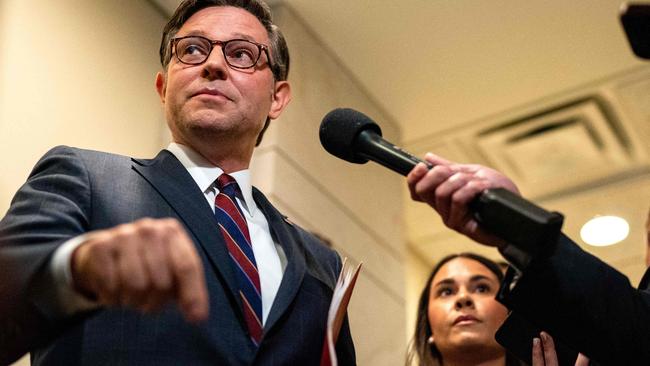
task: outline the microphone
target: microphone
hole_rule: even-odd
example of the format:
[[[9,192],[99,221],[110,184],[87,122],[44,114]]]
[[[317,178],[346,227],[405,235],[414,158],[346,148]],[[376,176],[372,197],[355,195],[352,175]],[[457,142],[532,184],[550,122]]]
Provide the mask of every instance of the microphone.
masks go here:
[[[320,141],[324,148],[333,155],[352,163],[363,164],[370,159],[400,174],[405,176],[420,162],[431,165],[383,139],[380,127],[368,117],[362,113],[352,109],[340,108],[330,112],[324,117],[320,127]]]
[[[503,188],[495,188],[484,191],[470,203],[469,207],[474,217],[484,229],[529,253],[533,256],[552,247],[559,237],[564,217],[556,212],[550,212]],[[431,164],[420,159],[382,138],[381,128],[365,114],[349,108],[339,108],[330,112],[323,118],[320,128],[319,135],[322,146],[332,155],[352,163],[362,164],[372,160],[404,176],[406,176],[420,161],[432,168]]]

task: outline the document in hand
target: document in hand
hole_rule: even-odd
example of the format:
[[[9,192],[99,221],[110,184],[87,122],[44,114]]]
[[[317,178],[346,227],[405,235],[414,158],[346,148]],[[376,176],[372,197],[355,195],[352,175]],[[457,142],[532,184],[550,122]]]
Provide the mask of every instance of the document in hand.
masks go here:
[[[339,277],[335,286],[328,314],[327,327],[321,360],[321,366],[337,366],[338,364],[335,347],[347,310],[348,305],[362,264],[360,262],[354,269],[345,257]]]

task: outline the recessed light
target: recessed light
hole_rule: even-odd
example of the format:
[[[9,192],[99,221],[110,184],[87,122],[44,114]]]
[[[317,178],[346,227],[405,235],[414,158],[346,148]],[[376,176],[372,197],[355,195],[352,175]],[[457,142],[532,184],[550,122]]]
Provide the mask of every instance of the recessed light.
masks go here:
[[[583,241],[588,244],[594,246],[607,246],[615,244],[627,238],[629,231],[629,224],[625,219],[615,216],[597,216],[585,223],[580,231],[580,235]]]

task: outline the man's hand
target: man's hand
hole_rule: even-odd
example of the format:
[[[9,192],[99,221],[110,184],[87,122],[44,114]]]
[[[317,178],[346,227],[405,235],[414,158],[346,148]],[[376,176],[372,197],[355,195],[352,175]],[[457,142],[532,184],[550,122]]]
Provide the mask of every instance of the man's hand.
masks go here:
[[[209,303],[203,267],[194,245],[180,223],[174,219],[142,219],[131,223],[120,225],[110,229],[96,231],[88,235],[88,239],[73,252],[71,270],[75,285],[81,292],[95,297],[100,304],[110,306],[129,306],[145,312],[155,311],[168,301],[175,301],[188,321],[197,322],[207,319]]]
[[[434,166],[430,170],[421,162],[406,176],[412,200],[428,203],[437,211],[446,226],[480,243],[492,246],[501,246],[505,244],[502,240],[482,230],[468,209],[468,204],[484,190],[494,188],[504,188],[519,194],[517,187],[510,179],[495,170],[479,165],[454,163],[430,153],[426,153],[425,160]]]

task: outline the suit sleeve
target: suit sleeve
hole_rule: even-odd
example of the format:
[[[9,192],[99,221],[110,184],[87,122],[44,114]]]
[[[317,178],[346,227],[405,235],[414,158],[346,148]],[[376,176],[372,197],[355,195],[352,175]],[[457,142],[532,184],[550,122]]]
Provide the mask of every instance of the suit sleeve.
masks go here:
[[[88,176],[82,161],[71,148],[57,147],[48,152],[37,164],[26,182],[16,194],[5,217],[0,222],[0,308],[0,364],[16,359],[35,346],[40,345],[58,333],[69,319],[62,319],[48,304],[52,290],[47,268],[51,255],[60,244],[85,232],[88,225],[87,214],[90,210],[90,192]]]
[[[499,300],[538,327],[545,330],[572,348],[578,350],[593,360],[603,364],[650,364],[650,293],[634,288],[625,276],[597,258],[585,252],[565,236],[561,235],[560,239],[549,255],[533,259],[530,264],[524,271],[512,290],[502,292]]]

